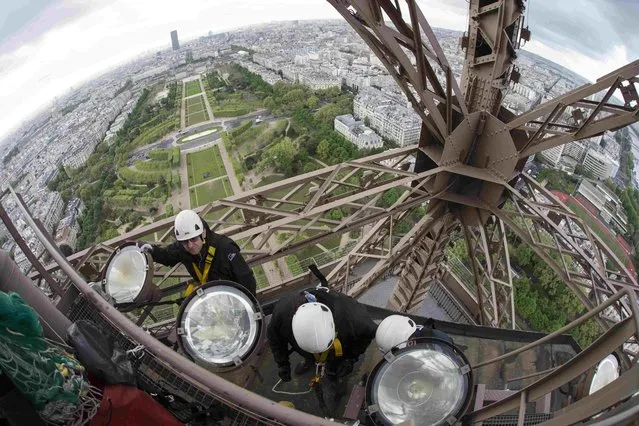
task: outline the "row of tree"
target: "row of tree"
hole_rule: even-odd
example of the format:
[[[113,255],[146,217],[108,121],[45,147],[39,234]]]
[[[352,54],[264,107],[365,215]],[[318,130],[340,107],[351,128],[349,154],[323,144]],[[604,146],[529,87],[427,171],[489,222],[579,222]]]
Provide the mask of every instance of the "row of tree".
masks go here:
[[[136,104],[110,144],[103,142],[99,144],[84,166],[74,170],[66,170],[60,166],[59,173],[47,184],[50,190],[59,191],[65,201],[73,194],[81,198],[86,206],[85,212],[80,219],[81,232],[78,238],[78,250],[85,247],[118,235],[118,227],[114,224],[124,216],[122,210],[113,208],[126,197],[134,196],[121,191],[140,189],[118,178],[118,173],[126,166],[130,151],[138,144],[151,142],[162,136],[171,129],[177,115],[178,98],[181,94],[181,85],[172,82],[168,87],[168,96],[157,103],[151,102],[151,92],[147,87],[142,91]],[[147,192],[136,197],[151,197],[156,195],[164,199],[173,184],[179,183],[179,176],[174,176],[169,172],[152,182],[145,188]],[[139,212],[133,219],[130,226],[136,226],[142,218]],[[151,193],[157,186],[158,192]],[[113,190],[106,196],[105,191]]]

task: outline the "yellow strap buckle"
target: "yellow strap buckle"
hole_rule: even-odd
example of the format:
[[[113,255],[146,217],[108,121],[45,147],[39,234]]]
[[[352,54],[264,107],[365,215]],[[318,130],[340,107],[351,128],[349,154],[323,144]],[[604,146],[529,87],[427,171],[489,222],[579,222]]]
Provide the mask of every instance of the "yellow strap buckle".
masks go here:
[[[313,388],[314,387],[320,382],[321,377],[317,375],[315,375],[311,380],[309,384],[309,387]]]
[[[194,269],[195,273],[199,280],[199,284],[190,283],[185,292],[185,297],[187,297],[194,291],[196,287],[205,283],[208,276],[213,259],[215,254],[216,248],[212,246],[209,246],[207,256],[205,260],[205,267],[203,272],[200,271],[197,265],[193,262],[192,265]]]

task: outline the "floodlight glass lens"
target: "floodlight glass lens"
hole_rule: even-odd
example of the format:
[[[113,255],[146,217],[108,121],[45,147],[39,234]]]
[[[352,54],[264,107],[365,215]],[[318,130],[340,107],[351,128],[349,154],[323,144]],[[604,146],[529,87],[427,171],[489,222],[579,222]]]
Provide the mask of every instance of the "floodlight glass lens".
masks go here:
[[[105,277],[106,283],[105,287],[108,294],[115,299],[116,303],[126,303],[133,302],[142,289],[145,283],[147,272],[147,262],[145,256],[141,252],[134,250],[122,250],[114,257],[108,267],[107,272]]]
[[[589,394],[593,394],[610,383],[618,378],[619,374],[618,370],[619,364],[616,357],[613,355],[609,355],[601,361],[597,366],[597,370],[593,377],[590,388]]]
[[[431,425],[446,424],[446,420],[457,413],[463,407],[469,389],[467,377],[461,371],[460,359],[449,347],[429,343],[414,349],[400,352],[390,363],[386,362],[377,372],[373,380],[372,402],[378,406],[379,413],[386,424],[398,424],[412,419],[417,425]]]
[[[194,359],[217,366],[223,366],[232,364],[237,360],[242,359],[250,353],[258,336],[258,324],[256,318],[256,310],[252,301],[243,293],[239,290],[229,286],[219,285],[206,288],[202,293],[191,299],[185,308],[180,321],[182,342],[185,349]]]

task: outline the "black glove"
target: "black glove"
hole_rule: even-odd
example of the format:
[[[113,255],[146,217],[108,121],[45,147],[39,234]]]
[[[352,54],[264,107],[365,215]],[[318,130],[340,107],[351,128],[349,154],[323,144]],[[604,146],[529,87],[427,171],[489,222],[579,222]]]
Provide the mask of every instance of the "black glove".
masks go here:
[[[337,377],[341,377],[345,376],[349,374],[353,371],[355,360],[347,358],[346,358],[342,360],[342,362],[338,365],[337,370]]]
[[[291,379],[291,370],[290,366],[280,366],[278,370],[278,374],[280,378],[283,382],[289,382]]]

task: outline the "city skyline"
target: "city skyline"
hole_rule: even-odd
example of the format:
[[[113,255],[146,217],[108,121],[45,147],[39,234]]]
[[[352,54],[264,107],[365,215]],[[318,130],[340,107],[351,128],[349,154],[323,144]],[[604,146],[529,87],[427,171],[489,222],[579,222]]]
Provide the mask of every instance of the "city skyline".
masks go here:
[[[142,1],[133,5],[120,1],[110,2],[98,1],[88,5],[71,0],[44,0],[36,3],[24,1],[0,7],[0,80],[0,85],[5,101],[0,112],[0,141],[37,110],[49,104],[55,97],[117,65],[124,63],[145,52],[171,47],[166,35],[175,28],[185,41],[211,32],[215,33],[261,23],[299,19],[342,19],[327,2],[319,1],[311,3],[293,0],[270,2],[240,1],[231,5],[215,2],[187,1],[179,8],[154,4],[151,8]],[[545,57],[592,80],[639,57],[639,42],[623,32],[625,20],[639,17],[639,5],[626,0],[616,0],[603,5],[587,0],[576,10],[544,0],[529,4],[527,20],[533,33],[533,39],[524,49]],[[466,27],[467,5],[466,0],[455,0],[440,6],[434,0],[418,1],[432,26],[463,31]],[[212,23],[209,16],[216,16]]]

